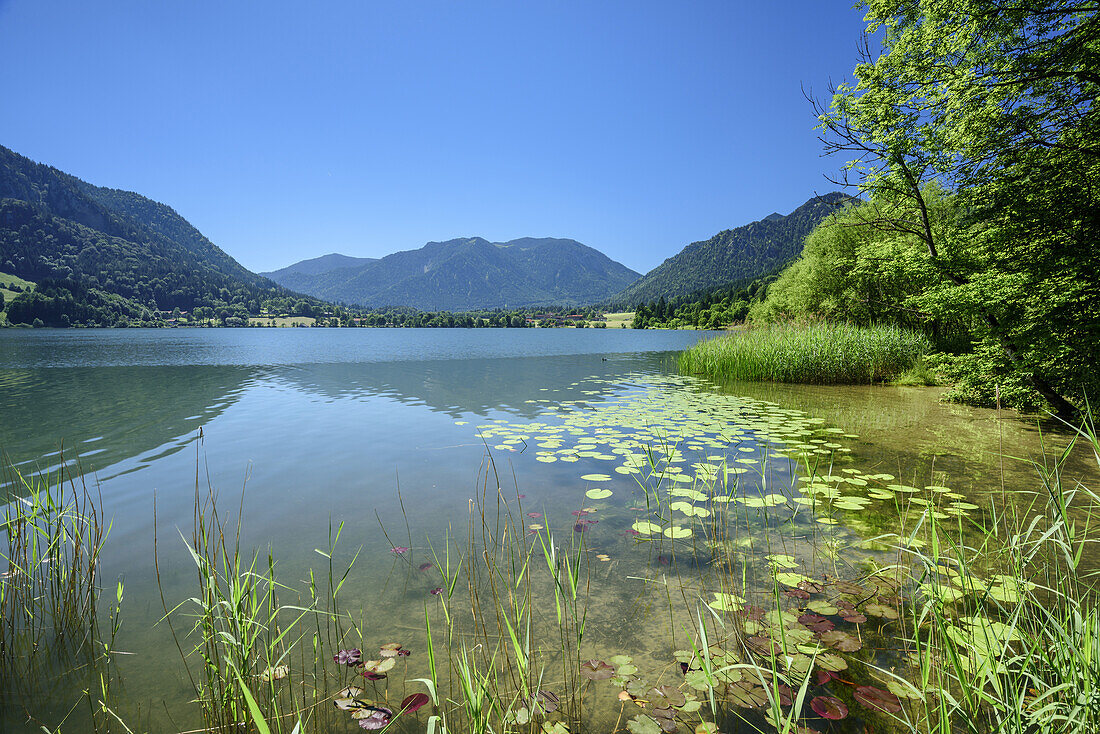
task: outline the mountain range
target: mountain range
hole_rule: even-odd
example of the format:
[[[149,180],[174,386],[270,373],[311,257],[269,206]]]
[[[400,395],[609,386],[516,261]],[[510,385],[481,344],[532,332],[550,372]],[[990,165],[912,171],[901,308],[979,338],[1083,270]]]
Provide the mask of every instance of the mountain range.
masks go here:
[[[394,253],[375,261],[346,266],[344,256],[329,256],[296,264],[265,275],[285,286],[320,298],[368,307],[409,306],[428,311],[560,305],[589,304],[606,299],[642,276],[596,250],[571,239],[523,238],[500,243],[474,237],[428,243],[420,249]],[[321,270],[323,260],[329,269]]]
[[[644,302],[673,298],[773,273],[800,253],[805,236],[830,212],[852,199],[837,192],[813,198],[787,215],[772,213],[762,219],[691,244],[644,276],[573,239],[525,238],[495,243],[479,237],[451,239],[376,259],[333,254],[306,260],[270,273],[252,274],[171,208],[133,192],[95,186],[52,167],[34,162],[0,145],[0,272],[39,283],[39,287],[13,300],[7,314],[35,315],[47,324],[114,324],[126,319],[145,321],[150,311],[205,308],[220,318],[258,313],[263,306],[282,312],[303,301],[320,307],[318,299],[369,307],[399,306],[431,311],[451,311],[601,303],[629,308]]]

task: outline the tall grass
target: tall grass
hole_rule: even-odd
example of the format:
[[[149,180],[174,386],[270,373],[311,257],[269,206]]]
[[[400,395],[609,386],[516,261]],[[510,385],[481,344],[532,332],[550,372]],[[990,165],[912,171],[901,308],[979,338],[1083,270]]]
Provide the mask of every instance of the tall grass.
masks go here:
[[[701,342],[681,353],[679,360],[680,369],[685,372],[706,375],[721,379],[829,384],[858,384],[888,380],[912,368],[931,347],[930,340],[921,333],[892,326],[860,327],[845,323],[814,322],[802,324],[789,323],[752,328]]]
[[[0,540],[0,712],[22,709],[29,720],[39,720],[35,706],[57,704],[71,711],[73,692],[89,700],[93,728],[109,728],[105,708],[113,678],[108,668],[120,619],[119,615],[123,592],[119,582],[108,632],[101,634],[99,611],[101,589],[98,581],[100,554],[111,527],[103,520],[100,497],[68,471],[63,457],[57,470],[25,476],[13,467],[7,467],[7,482],[15,498],[3,509]],[[58,701],[48,701],[51,690],[58,692]]]
[[[923,708],[919,731],[1070,733],[1100,731],[1100,593],[1095,582],[1098,537],[1095,530],[1100,514],[1100,494],[1079,483],[1071,483],[1062,475],[1066,459],[1077,441],[1085,444],[1100,469],[1100,442],[1090,415],[1076,430],[1076,439],[1049,466],[1037,465],[1040,488],[1031,498],[1005,497],[990,522],[978,527],[977,541],[937,524],[935,517],[926,516],[928,544],[924,552],[914,554],[915,568],[925,569],[913,578],[924,592],[924,601],[912,607],[914,636],[908,641],[915,665],[914,675],[940,694]],[[979,592],[958,600],[961,591]]]
[[[241,732],[251,723],[258,731],[296,732],[313,717],[321,720],[315,724],[320,731],[331,724],[331,708],[317,706],[328,697],[325,665],[326,647],[335,649],[345,632],[343,623],[349,621],[339,612],[338,595],[351,567],[338,576],[332,558],[342,527],[330,531],[328,552],[317,552],[328,559],[327,586],[311,573],[307,588],[302,592],[278,581],[275,555],[242,548],[243,496],[235,519],[226,518],[220,510],[215,489],[208,483],[202,492],[197,473],[192,536],[182,538],[196,573],[197,594],[171,608],[164,600],[165,617],[184,662],[207,732]],[[162,596],[159,540],[154,536],[155,565]],[[304,644],[307,620],[313,622],[312,644]]]

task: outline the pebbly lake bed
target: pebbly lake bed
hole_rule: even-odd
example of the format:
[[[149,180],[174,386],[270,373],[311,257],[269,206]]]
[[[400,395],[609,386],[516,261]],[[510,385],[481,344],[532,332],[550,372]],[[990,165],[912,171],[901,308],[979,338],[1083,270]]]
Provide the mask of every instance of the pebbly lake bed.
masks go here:
[[[1072,436],[1054,423],[943,403],[938,388],[719,384],[677,372],[675,354],[708,333],[646,330],[199,329],[163,330],[0,331],[0,452],[23,477],[64,468],[91,489],[110,528],[99,559],[100,610],[120,606],[108,671],[60,657],[3,690],[3,730],[58,730],[193,731],[225,723],[203,713],[202,621],[204,592],[192,554],[197,513],[216,489],[218,513],[267,606],[263,650],[238,666],[279,730],[354,731],[372,718],[396,731],[421,731],[449,711],[451,730],[688,732],[776,727],[804,681],[804,725],[819,731],[860,731],[870,725],[904,730],[934,693],[910,682],[905,605],[941,591],[939,582],[884,573],[925,555],[924,533],[933,519],[965,544],[994,511],[1030,507],[1041,487],[1033,461],[1050,463]],[[1024,580],[945,571],[943,587],[960,597],[975,590],[1010,600]],[[1088,452],[1076,451],[1065,460],[1064,475],[1100,487]],[[10,503],[26,494],[9,471],[1,489]],[[434,701],[401,717],[400,704],[419,693]],[[333,661],[341,650],[358,650],[365,665]],[[984,629],[971,609],[957,629]],[[219,665],[232,655],[211,647]]]

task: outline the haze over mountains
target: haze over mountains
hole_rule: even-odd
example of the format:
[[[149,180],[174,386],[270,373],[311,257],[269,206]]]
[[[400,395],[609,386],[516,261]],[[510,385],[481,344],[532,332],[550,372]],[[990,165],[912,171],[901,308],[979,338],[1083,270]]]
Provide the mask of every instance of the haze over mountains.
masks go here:
[[[341,260],[328,256],[329,269],[319,271],[317,260],[305,261],[265,275],[284,285],[325,300],[346,302],[366,307],[409,306],[425,310],[461,310],[549,305],[591,304],[607,298],[637,280],[641,275],[595,250],[571,239],[523,238],[497,244],[476,236],[429,243],[419,249],[394,253],[378,260],[346,267]]]

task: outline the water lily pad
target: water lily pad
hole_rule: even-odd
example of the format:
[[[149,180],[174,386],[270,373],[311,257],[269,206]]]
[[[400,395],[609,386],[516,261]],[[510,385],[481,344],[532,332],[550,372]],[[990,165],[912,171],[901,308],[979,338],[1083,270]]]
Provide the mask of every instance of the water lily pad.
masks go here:
[[[661,729],[656,720],[649,716],[640,714],[627,721],[627,730],[633,734],[661,734]]]
[[[807,604],[807,609],[818,614],[826,616],[832,616],[838,614],[838,607],[832,603],[822,599],[818,599]]]
[[[813,581],[810,578],[802,574],[795,572],[780,572],[775,575],[776,580],[780,583],[787,586],[796,587],[802,582]]]
[[[683,692],[673,686],[665,685],[650,689],[646,694],[650,703],[654,708],[666,708],[672,706],[682,706],[687,700]]]
[[[585,493],[588,498],[596,500],[603,499],[612,496],[613,492],[611,490],[599,488],[594,488],[589,490]]]
[[[819,633],[823,633],[831,630],[835,628],[835,624],[819,614],[807,613],[799,617],[799,622],[812,632]]]
[[[792,556],[786,555],[769,555],[765,558],[770,561],[774,567],[778,568],[791,569],[798,568],[799,565]]]
[[[888,713],[899,713],[902,708],[899,698],[888,691],[872,686],[857,686],[853,695],[856,701],[868,708]]]
[[[545,713],[552,713],[558,709],[560,705],[559,697],[551,691],[543,689],[538,691],[534,697],[534,703],[538,705]]]
[[[767,703],[768,699],[766,692],[759,686],[747,681],[741,681],[730,686],[728,692],[731,702],[739,706],[746,708],[757,708],[763,706]]]
[[[819,638],[823,644],[843,652],[853,652],[862,648],[862,643],[856,638],[844,631],[835,629],[830,631],[822,633]]]
[[[363,663],[363,669],[365,672],[378,673],[384,673],[392,669],[396,663],[396,657],[389,657],[378,660],[368,660]]]
[[[590,474],[582,475],[581,479],[586,481],[595,482],[600,482],[611,481],[612,477],[610,475],[599,473],[592,473]]]
[[[913,700],[920,701],[924,699],[924,696],[917,688],[907,681],[896,679],[891,679],[886,682],[886,688],[893,694],[899,698],[907,698]]]
[[[810,706],[814,712],[826,719],[833,720],[843,720],[848,714],[848,710],[846,706],[840,699],[830,696],[817,696],[810,700]]]
[[[714,600],[708,603],[711,608],[721,611],[740,611],[745,603],[744,599],[738,596],[728,593],[714,592]]]
[[[606,680],[611,678],[615,673],[615,669],[604,661],[592,659],[581,664],[580,669],[580,675],[590,680]]]
[[[815,660],[816,665],[823,670],[833,672],[844,670],[848,668],[848,663],[843,657],[834,653],[826,653],[819,653]]]
[[[664,531],[665,536],[671,539],[687,538],[693,535],[692,529],[687,527],[671,526]]]
[[[429,703],[431,699],[424,693],[419,692],[407,696],[401,703],[400,711],[408,713],[415,712]]]
[[[633,530],[642,535],[650,535],[660,533],[662,529],[660,525],[647,521],[637,521],[632,524]]]
[[[863,606],[863,610],[866,614],[892,620],[897,619],[899,615],[895,608],[884,604],[871,602]]]
[[[334,702],[335,707],[341,710],[352,711],[370,705],[368,701],[363,700],[364,691],[361,687],[349,686],[337,693]]]

